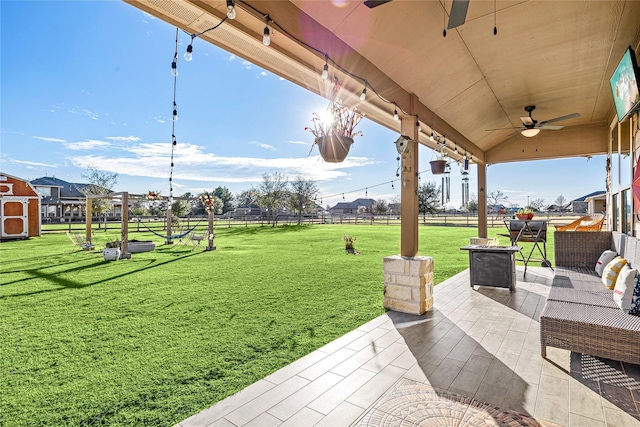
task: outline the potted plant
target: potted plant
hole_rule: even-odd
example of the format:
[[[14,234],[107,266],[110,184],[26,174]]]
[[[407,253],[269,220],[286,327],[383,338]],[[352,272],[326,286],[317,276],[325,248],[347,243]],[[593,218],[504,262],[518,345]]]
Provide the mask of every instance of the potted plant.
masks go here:
[[[448,162],[448,156],[445,154],[440,154],[436,160],[434,160],[430,161],[430,164],[432,173],[436,175],[444,173]]]
[[[353,244],[356,239],[356,238],[349,234],[345,234],[344,236],[343,234],[343,239],[345,242],[345,249],[348,254],[353,254],[357,255],[360,253],[355,250],[355,249]]]
[[[343,105],[340,100],[330,102],[326,115],[321,116],[314,112],[312,120],[313,126],[304,128],[311,132],[315,138],[312,147],[317,144],[321,155],[325,161],[334,163],[343,161],[346,157],[352,144],[355,136],[362,135],[361,131],[354,131],[357,125],[364,116],[364,114],[357,111],[356,108],[349,108]]]
[[[517,218],[520,220],[531,220],[534,216],[534,212],[532,209],[528,208],[520,208],[516,213]]]
[[[118,260],[121,255],[121,240],[113,240],[105,244],[105,248],[102,252],[105,261],[109,261]]]

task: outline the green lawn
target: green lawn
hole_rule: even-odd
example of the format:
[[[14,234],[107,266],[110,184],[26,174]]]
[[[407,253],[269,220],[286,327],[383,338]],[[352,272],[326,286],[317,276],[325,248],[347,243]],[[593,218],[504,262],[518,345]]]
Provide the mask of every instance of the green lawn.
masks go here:
[[[394,226],[349,226],[327,225],[219,229],[216,233],[216,251],[206,252],[181,246],[164,246],[157,236],[158,250],[133,255],[131,260],[106,263],[99,252],[75,252],[65,234],[50,234],[24,241],[3,242],[0,246],[0,386],[0,426],[172,425],[234,393],[383,313],[382,302],[382,257],[399,253],[401,228]],[[436,284],[468,267],[468,252],[460,250],[477,231],[471,228],[421,227],[420,254],[434,256]],[[345,255],[343,237],[345,233],[354,235],[359,256]],[[103,245],[110,238],[97,232],[96,240]],[[129,237],[148,241],[150,234],[133,234]]]

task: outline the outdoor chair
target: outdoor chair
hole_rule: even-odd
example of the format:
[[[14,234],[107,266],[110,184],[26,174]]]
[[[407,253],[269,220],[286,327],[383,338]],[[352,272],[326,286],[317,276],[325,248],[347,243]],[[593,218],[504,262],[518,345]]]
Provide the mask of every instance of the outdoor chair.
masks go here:
[[[193,246],[191,250],[195,249],[195,247],[201,246],[202,241],[206,242],[208,240],[209,232],[208,230],[201,234],[197,234],[194,232],[190,234],[189,241]]]
[[[95,246],[95,245],[88,241],[87,240],[82,234],[78,233],[75,233],[71,234],[68,230],[66,233],[69,238],[74,245],[75,246],[79,247],[83,250],[93,250]]]
[[[603,214],[590,214],[592,215],[583,216],[569,224],[563,225],[555,225],[555,231],[600,231],[604,223],[605,217]]]

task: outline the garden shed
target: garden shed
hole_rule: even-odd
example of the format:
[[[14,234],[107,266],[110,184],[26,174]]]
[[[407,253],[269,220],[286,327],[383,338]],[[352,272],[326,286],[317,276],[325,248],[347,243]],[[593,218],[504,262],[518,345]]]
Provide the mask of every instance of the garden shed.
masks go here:
[[[0,173],[0,240],[17,239],[24,239],[35,236],[40,236],[41,229],[40,208],[40,198],[33,186],[26,180],[2,173]]]

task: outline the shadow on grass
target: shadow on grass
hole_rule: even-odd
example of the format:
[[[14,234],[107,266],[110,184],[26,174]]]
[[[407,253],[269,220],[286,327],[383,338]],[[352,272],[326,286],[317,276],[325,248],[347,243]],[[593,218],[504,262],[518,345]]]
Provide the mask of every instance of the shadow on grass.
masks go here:
[[[225,235],[245,235],[249,234],[253,235],[257,234],[274,233],[297,232],[307,230],[313,226],[307,224],[303,225],[289,225],[287,224],[274,226],[265,224],[264,226],[257,226],[242,228],[244,227],[236,227],[219,231],[220,234]]]
[[[201,254],[202,252],[189,252],[182,255],[176,252],[173,259],[166,260],[158,263],[156,258],[145,260],[148,265],[128,272],[102,279],[98,281],[87,283],[81,283],[60,277],[61,274],[70,273],[75,273],[97,267],[104,266],[106,262],[100,261],[87,265],[53,273],[47,273],[38,268],[34,269],[27,269],[22,272],[32,275],[31,277],[18,280],[13,283],[29,280],[36,278],[42,278],[59,287],[54,289],[50,289],[0,296],[0,300],[10,298],[27,296],[69,289],[78,289],[96,285],[108,281],[121,278],[146,270],[171,263],[194,256]],[[127,261],[118,261],[122,263]]]

